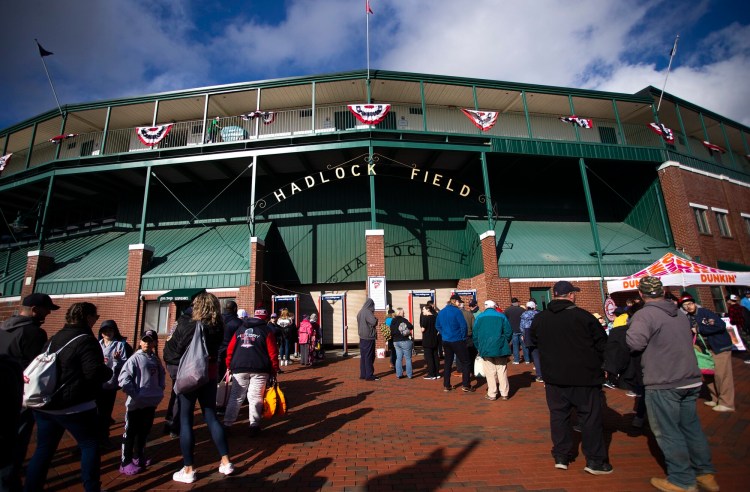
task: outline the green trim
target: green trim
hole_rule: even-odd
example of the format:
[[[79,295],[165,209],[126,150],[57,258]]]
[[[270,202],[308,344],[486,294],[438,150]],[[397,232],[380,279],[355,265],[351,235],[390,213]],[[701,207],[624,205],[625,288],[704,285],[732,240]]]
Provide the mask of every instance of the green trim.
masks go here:
[[[725,270],[740,272],[750,272],[750,265],[743,264],[729,261],[717,260],[717,268]]]

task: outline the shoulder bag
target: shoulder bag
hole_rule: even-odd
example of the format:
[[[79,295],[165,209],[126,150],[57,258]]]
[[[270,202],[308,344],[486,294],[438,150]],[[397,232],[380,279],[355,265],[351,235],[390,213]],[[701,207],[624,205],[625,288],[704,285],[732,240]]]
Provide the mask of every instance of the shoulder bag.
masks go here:
[[[714,375],[715,371],[715,363],[713,357],[709,351],[704,340],[700,334],[694,335],[693,343],[694,350],[700,371],[704,375]],[[696,340],[700,340],[702,346],[696,344]]]
[[[203,335],[203,327],[202,322],[198,321],[195,328],[193,338],[185,353],[181,357],[174,385],[174,390],[176,394],[182,394],[192,392],[209,382],[208,366],[208,361],[209,357],[205,342]]]

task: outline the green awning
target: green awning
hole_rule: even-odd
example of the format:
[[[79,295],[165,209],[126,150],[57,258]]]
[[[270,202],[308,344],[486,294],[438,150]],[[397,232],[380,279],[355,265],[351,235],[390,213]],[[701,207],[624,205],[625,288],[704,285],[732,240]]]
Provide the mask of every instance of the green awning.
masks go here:
[[[741,272],[745,272],[750,271],[750,266],[744,264],[733,262],[717,260],[717,266],[719,269],[731,271]]]
[[[157,298],[158,302],[190,302],[199,294],[206,290],[202,288],[200,289],[175,289],[168,292],[162,295]]]

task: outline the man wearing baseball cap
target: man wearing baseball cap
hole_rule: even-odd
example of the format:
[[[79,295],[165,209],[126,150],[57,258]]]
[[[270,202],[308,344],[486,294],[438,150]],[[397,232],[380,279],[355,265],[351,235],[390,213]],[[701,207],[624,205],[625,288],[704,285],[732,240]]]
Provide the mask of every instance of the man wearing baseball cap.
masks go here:
[[[455,356],[458,360],[456,366],[462,370],[462,391],[469,393],[476,391],[470,385],[470,373],[469,354],[466,340],[468,332],[468,326],[459,306],[463,301],[459,295],[454,294],[450,297],[448,305],[439,312],[436,319],[436,329],[442,336],[443,347],[445,355],[444,362],[444,391],[449,393],[453,388],[450,381],[452,364]]]
[[[571,433],[570,415],[572,408],[576,408],[582,435],[582,450],[587,462],[584,471],[596,475],[612,473],[613,468],[609,462],[603,434],[602,413],[603,355],[606,344],[606,334],[594,316],[587,311],[575,306],[576,294],[581,289],[564,280],[554,284],[552,293],[553,299],[545,310],[535,316],[530,327],[532,341],[539,349],[541,366],[544,370],[546,398],[550,414],[550,428],[553,445],[552,452],[556,468],[566,470],[570,460],[575,451]]]
[[[509,400],[509,382],[507,372],[507,364],[511,353],[509,345],[512,335],[512,328],[505,314],[496,311],[496,302],[487,299],[484,303],[485,310],[477,316],[473,332],[473,340],[479,355],[482,359],[484,374],[487,380],[487,393],[484,398],[493,402],[499,397],[503,400]]]
[[[661,491],[675,491],[696,490],[696,483],[706,490],[718,492],[719,488],[714,476],[715,470],[712,464],[710,448],[697,415],[696,404],[702,385],[701,375],[694,352],[690,321],[671,301],[664,299],[663,283],[656,277],[641,278],[639,285],[639,293],[645,303],[644,307],[634,314],[626,335],[626,343],[632,351],[642,351],[641,362],[646,405],[651,428],[664,455],[667,471],[667,478],[651,478],[651,484]],[[681,303],[689,302],[682,297]]]

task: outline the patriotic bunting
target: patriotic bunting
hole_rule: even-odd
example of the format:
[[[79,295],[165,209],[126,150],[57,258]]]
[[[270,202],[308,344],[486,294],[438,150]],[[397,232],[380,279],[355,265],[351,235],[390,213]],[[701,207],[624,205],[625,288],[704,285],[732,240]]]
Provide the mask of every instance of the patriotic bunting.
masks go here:
[[[390,104],[351,104],[347,106],[350,111],[361,123],[369,125],[376,125],[385,119],[386,116],[390,110],[391,106]]]
[[[590,119],[581,118],[574,115],[564,117],[560,117],[560,121],[573,124],[583,128],[587,128],[588,129],[593,128],[593,121]]]
[[[262,122],[266,125],[273,123],[275,119],[275,112],[269,111],[251,111],[251,112],[241,115],[241,118],[246,121],[250,121],[255,118],[262,118]]]
[[[0,171],[1,173],[9,162],[12,155],[12,152],[0,157]]]
[[[727,152],[725,151],[727,150],[722,147],[715,144],[713,144],[708,141],[702,141],[703,145],[711,152],[715,151],[723,154],[723,153]]]
[[[139,139],[145,146],[153,146],[157,144],[167,136],[173,127],[173,123],[152,127],[136,127],[136,132]]]
[[[476,127],[483,131],[488,131],[494,126],[500,113],[496,111],[479,111],[468,109],[462,109],[462,111],[472,122]]]
[[[58,135],[49,139],[50,140],[48,141],[53,143],[58,144],[64,140],[77,136],[79,134],[75,134],[71,133],[72,134]]]
[[[669,143],[673,143],[675,141],[673,131],[662,124],[653,122],[649,124],[650,129],[662,137],[665,141]]]

